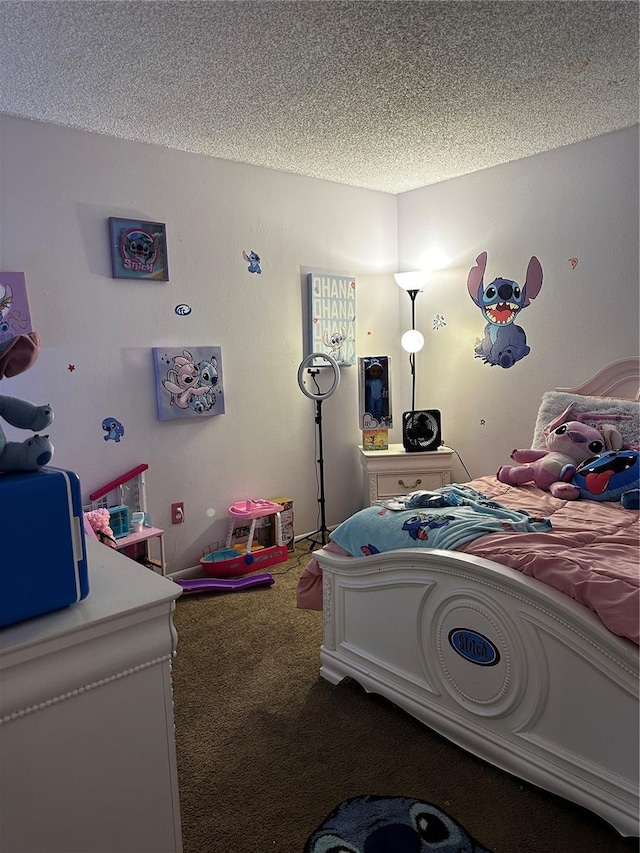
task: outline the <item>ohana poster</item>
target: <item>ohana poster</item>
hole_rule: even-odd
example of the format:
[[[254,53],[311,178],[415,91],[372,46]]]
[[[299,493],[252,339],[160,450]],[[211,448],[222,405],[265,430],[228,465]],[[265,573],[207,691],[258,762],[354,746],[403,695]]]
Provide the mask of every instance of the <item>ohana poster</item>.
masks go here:
[[[323,353],[332,356],[339,365],[354,365],[356,358],[355,332],[356,312],[356,282],[353,276],[336,275],[317,272],[311,272],[307,275],[309,307],[309,353]]]

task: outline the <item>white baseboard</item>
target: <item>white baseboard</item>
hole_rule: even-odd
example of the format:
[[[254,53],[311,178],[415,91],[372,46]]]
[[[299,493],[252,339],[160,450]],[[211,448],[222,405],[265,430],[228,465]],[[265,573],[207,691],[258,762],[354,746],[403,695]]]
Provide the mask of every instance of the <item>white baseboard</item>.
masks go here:
[[[169,573],[167,573],[167,577],[175,581],[179,579],[195,578],[196,577],[206,576],[201,567],[199,566],[194,566],[184,569]]]

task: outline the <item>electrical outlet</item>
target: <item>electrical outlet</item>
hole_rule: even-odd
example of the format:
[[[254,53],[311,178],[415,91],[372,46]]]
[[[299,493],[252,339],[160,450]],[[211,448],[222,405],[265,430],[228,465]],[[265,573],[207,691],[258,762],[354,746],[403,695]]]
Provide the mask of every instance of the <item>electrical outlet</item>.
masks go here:
[[[176,502],[171,504],[171,520],[172,524],[180,524],[184,522],[184,502]]]

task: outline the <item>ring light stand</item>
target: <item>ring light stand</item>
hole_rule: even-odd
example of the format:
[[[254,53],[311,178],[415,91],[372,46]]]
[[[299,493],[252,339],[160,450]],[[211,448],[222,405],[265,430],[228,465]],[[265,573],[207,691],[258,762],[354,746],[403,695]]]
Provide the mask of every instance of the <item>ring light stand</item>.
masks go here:
[[[297,379],[300,389],[306,396],[315,401],[316,407],[315,422],[317,426],[318,440],[318,463],[320,496],[318,500],[320,507],[320,528],[303,538],[310,540],[312,544],[326,545],[329,531],[326,522],[323,445],[322,412],[322,402],[336,391],[340,383],[340,371],[337,361],[330,355],[323,353],[311,353],[299,365]],[[322,390],[318,384],[317,377],[324,367],[332,367],[332,383],[327,390]],[[304,384],[305,371],[312,380],[316,391],[312,391]],[[318,360],[323,360],[327,364],[318,364]]]

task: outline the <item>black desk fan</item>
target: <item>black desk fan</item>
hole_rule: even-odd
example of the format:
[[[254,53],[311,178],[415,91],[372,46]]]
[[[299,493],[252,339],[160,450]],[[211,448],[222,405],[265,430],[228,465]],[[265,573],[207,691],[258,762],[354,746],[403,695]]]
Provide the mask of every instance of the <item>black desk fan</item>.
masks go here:
[[[324,400],[333,395],[340,385],[340,372],[338,363],[331,355],[316,352],[309,355],[303,359],[298,368],[297,379],[300,389],[306,396],[315,401],[315,421],[317,428],[317,437],[319,484],[320,527],[316,530],[303,538],[311,542],[311,548],[315,545],[325,545],[329,538],[329,530],[326,524],[326,509],[324,475],[322,412],[322,404]],[[326,367],[331,367],[330,380],[326,380]],[[305,378],[310,381],[305,385]]]

